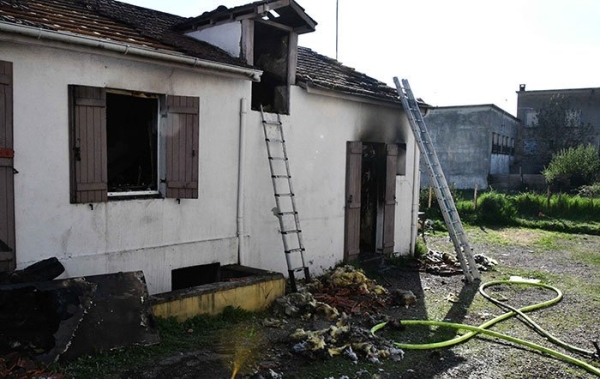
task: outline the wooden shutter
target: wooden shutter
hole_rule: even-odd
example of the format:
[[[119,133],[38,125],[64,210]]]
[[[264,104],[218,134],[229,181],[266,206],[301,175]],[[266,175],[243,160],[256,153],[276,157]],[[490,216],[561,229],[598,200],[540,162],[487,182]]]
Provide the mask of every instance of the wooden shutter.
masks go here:
[[[360,229],[361,195],[361,181],[362,159],[362,143],[359,141],[349,141],[347,145],[346,176],[346,198],[345,219],[345,230],[344,261],[350,261],[358,259],[360,251]]]
[[[11,62],[0,61],[0,271],[10,271],[14,270],[16,266],[15,261],[15,220],[14,197],[14,182],[13,159],[14,155],[13,146],[13,67]]]
[[[166,171],[166,198],[198,198],[198,179],[199,131],[199,97],[167,96],[167,112]]]
[[[80,86],[69,86],[70,94],[70,133],[71,183],[71,203],[84,203],[103,202],[107,201],[107,151],[106,108],[106,92],[104,88]]]
[[[383,254],[389,254],[393,253],[394,245],[395,207],[396,209],[396,178],[397,170],[398,146],[394,144],[387,144],[386,149],[385,189],[383,229]]]

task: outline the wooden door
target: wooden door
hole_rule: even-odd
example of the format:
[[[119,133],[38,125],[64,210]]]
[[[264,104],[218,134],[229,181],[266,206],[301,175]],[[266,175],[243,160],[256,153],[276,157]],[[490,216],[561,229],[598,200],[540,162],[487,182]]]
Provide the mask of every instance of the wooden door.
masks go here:
[[[361,180],[362,158],[362,143],[359,141],[348,141],[347,145],[346,178],[345,213],[345,230],[344,261],[350,261],[357,260],[360,252],[360,230],[361,196]]]
[[[12,63],[8,62],[0,61],[0,272],[14,270],[16,265],[15,258],[15,221],[14,198],[14,181],[13,160],[14,156],[13,143],[13,86]]]
[[[386,149],[385,187],[384,202],[383,235],[383,248],[382,250],[384,254],[392,254],[394,249],[394,233],[395,219],[396,197],[396,177],[398,153],[398,146],[394,144],[387,144]]]

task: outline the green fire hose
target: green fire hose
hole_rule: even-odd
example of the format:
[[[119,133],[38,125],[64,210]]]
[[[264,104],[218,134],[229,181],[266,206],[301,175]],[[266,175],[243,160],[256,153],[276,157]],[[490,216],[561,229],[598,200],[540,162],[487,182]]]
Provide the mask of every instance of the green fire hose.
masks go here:
[[[469,331],[465,334],[446,341],[424,344],[410,344],[394,342],[394,346],[404,349],[431,349],[447,347],[466,341],[479,333],[491,336],[531,348],[559,359],[576,365],[600,377],[600,369],[581,360],[537,344],[504,334],[486,329],[501,321],[516,316],[527,325],[552,342],[566,349],[586,356],[598,358],[598,352],[589,351],[566,343],[553,336],[543,329],[524,313],[547,307],[557,303],[562,299],[562,291],[552,286],[536,282],[521,280],[499,280],[481,284],[479,291],[483,296],[507,312],[477,327],[471,325],[425,320],[400,320],[401,325],[423,325],[445,327]],[[558,295],[552,299],[518,309],[503,303],[487,294],[484,290],[489,287],[502,284],[534,286],[552,290]],[[388,323],[384,322],[376,325],[370,330],[373,335]]]

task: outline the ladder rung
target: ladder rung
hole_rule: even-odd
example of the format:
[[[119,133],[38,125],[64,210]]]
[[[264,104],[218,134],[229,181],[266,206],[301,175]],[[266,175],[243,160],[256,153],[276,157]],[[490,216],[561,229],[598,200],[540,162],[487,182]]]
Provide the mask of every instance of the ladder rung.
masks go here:
[[[275,178],[288,178],[288,179],[292,177],[289,175],[273,175],[270,177]]]
[[[265,140],[268,142],[280,143],[284,143],[285,141],[286,140],[278,139],[274,139],[266,138]]]
[[[280,216],[296,215],[299,213],[295,211],[290,211],[288,212],[278,212],[279,217]]]
[[[288,234],[301,233],[302,231],[298,229],[295,229],[291,230],[285,230],[281,231],[281,234]]]
[[[273,125],[280,126],[282,125],[280,121],[273,121],[263,120],[263,123],[269,125]]]
[[[292,193],[283,193],[277,194],[276,192],[275,196],[278,197],[291,197],[295,195]]]
[[[291,249],[284,252],[287,254],[298,252],[302,252],[306,250],[303,248],[293,248],[295,249]]]

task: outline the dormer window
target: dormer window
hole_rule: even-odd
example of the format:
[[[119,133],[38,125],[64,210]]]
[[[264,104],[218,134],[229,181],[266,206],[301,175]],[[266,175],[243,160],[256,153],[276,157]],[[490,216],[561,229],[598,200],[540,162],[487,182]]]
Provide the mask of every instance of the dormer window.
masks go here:
[[[221,7],[180,24],[177,29],[183,30],[187,36],[210,43],[243,60],[248,64],[263,70],[260,81],[252,83],[252,109],[258,110],[261,105],[269,112],[288,114],[290,109],[290,86],[295,84],[298,35],[314,31],[316,24],[294,0],[268,0],[232,8]]]
[[[290,33],[272,26],[257,22],[256,21],[254,29],[254,48],[253,57],[255,66],[264,71],[260,82],[253,83],[252,88],[252,99],[251,104],[253,109],[258,110],[262,104],[266,111],[287,114],[289,113],[289,88],[293,81],[289,74],[290,68]]]

